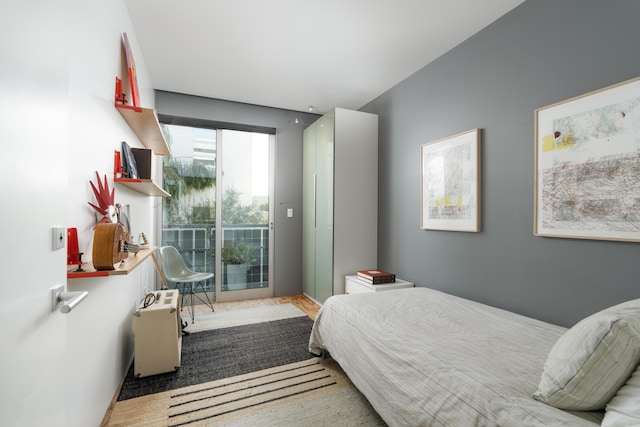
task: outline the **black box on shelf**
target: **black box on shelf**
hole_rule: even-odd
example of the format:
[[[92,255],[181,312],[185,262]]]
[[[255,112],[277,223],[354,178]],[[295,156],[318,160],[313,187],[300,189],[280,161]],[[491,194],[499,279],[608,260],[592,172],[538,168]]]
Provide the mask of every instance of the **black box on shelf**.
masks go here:
[[[136,167],[137,165],[138,178],[143,179],[152,179],[152,150],[144,148],[132,148],[131,150],[135,159]]]

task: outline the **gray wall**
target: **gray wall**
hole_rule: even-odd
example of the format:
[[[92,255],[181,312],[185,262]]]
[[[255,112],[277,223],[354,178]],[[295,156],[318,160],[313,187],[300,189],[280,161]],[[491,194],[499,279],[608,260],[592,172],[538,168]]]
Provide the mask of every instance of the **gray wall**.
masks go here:
[[[212,99],[159,91],[156,94],[156,111],[161,114],[239,124],[276,128],[275,191],[274,198],[275,202],[274,237],[275,250],[274,259],[274,288],[275,296],[297,295],[302,293],[302,255],[302,137],[303,125],[293,123],[296,117],[301,118],[307,123],[313,122],[318,116],[311,114]],[[286,211],[289,207],[294,209],[294,218],[286,218]]]
[[[529,0],[490,26],[365,106],[362,110],[378,114],[380,119],[379,220],[379,267],[396,272],[401,278],[568,327],[583,317],[610,305],[640,296],[640,243],[533,237],[534,144],[534,110],[541,107],[639,76],[640,2],[631,0]],[[468,233],[420,230],[419,225],[419,148],[422,144],[476,127],[482,128],[482,233]]]

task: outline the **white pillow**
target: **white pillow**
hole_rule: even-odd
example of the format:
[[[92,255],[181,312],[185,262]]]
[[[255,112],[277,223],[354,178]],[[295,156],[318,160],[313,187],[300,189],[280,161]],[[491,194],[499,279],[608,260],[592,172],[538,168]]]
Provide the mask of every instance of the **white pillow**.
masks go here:
[[[554,407],[569,410],[602,410],[628,378],[640,361],[640,299],[635,299],[609,308],[583,319],[561,336],[551,350],[545,363],[539,386],[533,397]]]
[[[636,426],[640,425],[640,364],[626,383],[618,391],[611,401],[607,404],[604,418],[601,425],[603,427],[621,427]]]

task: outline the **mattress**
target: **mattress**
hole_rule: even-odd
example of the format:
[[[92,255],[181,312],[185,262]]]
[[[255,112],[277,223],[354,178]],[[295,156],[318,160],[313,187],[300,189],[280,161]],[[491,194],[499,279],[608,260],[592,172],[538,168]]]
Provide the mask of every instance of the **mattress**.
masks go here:
[[[328,299],[319,311],[310,337],[309,350],[314,354],[321,354],[324,349],[335,359],[384,420],[392,426],[599,426],[603,412],[573,412],[560,410],[535,400],[531,396],[536,391],[547,355],[553,345],[567,329],[431,289],[419,287],[374,293],[334,296]]]

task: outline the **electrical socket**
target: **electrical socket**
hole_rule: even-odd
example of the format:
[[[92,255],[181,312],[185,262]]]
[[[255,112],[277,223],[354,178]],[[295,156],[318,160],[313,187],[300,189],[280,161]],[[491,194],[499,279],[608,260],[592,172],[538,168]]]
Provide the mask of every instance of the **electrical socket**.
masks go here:
[[[52,227],[52,250],[56,250],[61,249],[65,247],[65,243],[66,237],[65,235],[66,231],[64,227]]]

